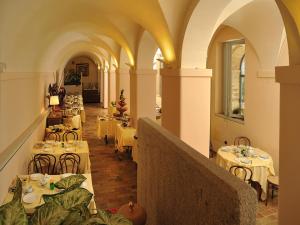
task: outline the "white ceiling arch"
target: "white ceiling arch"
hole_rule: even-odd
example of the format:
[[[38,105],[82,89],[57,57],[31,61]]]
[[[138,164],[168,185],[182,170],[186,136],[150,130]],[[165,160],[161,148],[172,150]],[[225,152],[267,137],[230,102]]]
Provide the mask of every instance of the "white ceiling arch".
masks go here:
[[[259,57],[262,69],[270,69],[275,67],[279,52],[279,48],[281,44],[282,33],[284,28],[281,16],[275,2],[268,0],[214,0],[201,0],[195,9],[188,25],[183,44],[182,55],[182,68],[206,68],[207,55],[209,44],[217,28],[222,24],[228,25],[234,28],[243,34],[251,43],[255,49]],[[268,10],[268,18],[264,15]],[[269,33],[265,31],[269,29]]]

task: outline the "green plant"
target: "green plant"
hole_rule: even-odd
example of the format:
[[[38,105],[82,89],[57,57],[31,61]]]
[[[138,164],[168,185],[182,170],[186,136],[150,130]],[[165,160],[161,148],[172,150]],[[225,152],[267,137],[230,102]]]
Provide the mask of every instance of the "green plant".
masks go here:
[[[92,197],[91,193],[85,189],[71,185],[71,187],[57,194],[51,195],[42,195],[46,203],[38,207],[37,207],[29,222],[30,225],[87,225],[132,225],[132,222],[121,215],[117,214],[112,214],[103,210],[98,210],[96,215],[91,215],[87,207]],[[21,202],[22,192],[22,185],[20,180],[18,177],[16,184],[16,189],[12,201],[0,207],[0,225],[28,225],[28,219],[24,208]]]
[[[16,183],[16,187],[12,201],[8,202],[8,203],[1,206],[0,207],[0,225],[27,225],[28,223],[27,216],[24,208],[21,202],[22,194],[22,185],[21,180],[17,177]]]

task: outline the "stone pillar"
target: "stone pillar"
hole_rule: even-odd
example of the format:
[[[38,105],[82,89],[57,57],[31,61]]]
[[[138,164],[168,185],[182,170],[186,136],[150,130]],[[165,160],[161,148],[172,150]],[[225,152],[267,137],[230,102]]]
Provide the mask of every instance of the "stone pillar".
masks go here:
[[[203,69],[161,69],[162,79],[162,126],[170,131],[192,147],[207,157],[209,156],[210,123],[210,106],[211,84],[211,70]]]
[[[102,108],[104,104],[104,70],[102,67],[99,72],[100,74],[100,88],[101,86],[100,91],[100,101]]]
[[[119,92],[116,97],[117,99],[118,100],[119,100],[120,92],[123,88],[124,90],[124,92],[125,100],[127,104],[128,111],[125,112],[129,114],[130,114],[130,80],[130,74],[129,69],[120,69],[119,72]]]
[[[300,224],[299,209],[299,192],[300,188],[299,165],[300,154],[299,141],[300,119],[300,65],[295,66],[283,67],[276,67],[276,81],[280,83],[280,144],[279,148],[280,182],[279,205],[279,224],[282,225],[287,224],[292,225],[296,225]]]
[[[101,84],[101,71],[100,67],[98,67],[97,72],[97,78],[98,86],[98,90],[100,94],[99,98],[101,99],[99,99],[100,105],[102,101],[101,96],[102,89]]]
[[[119,98],[120,92],[120,72],[118,67],[115,72],[116,86],[116,90],[115,94],[116,98],[116,102]]]
[[[108,99],[109,99],[108,103],[109,105],[112,101],[116,101],[116,71],[114,70],[110,70],[109,73],[109,77],[108,81],[109,85],[108,84],[109,88]]]
[[[156,71],[151,69],[139,69],[132,72],[131,75],[131,84],[130,82],[131,88],[131,113],[133,121],[133,125],[136,129],[137,125],[137,120],[140,118],[147,117],[155,121],[156,117],[155,107],[156,101]]]
[[[103,104],[103,108],[106,108],[104,109],[108,108],[108,94],[109,92],[108,87],[109,89],[108,82],[108,75],[109,75],[107,70],[105,68],[104,72],[104,76],[103,80],[104,86],[103,90],[104,94]]]

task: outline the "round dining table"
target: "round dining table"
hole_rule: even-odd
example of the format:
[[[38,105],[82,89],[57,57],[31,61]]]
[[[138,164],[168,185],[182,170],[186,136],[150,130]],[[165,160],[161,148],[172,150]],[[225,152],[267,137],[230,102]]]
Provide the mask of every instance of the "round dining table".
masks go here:
[[[241,157],[240,150],[244,147],[234,146],[223,146],[217,151],[216,164],[228,171],[233,166],[242,166],[250,168],[253,174],[252,181],[256,181],[260,184],[262,189],[264,193],[266,193],[267,187],[267,180],[268,176],[275,175],[272,157],[267,153],[259,148],[249,147],[251,152],[250,156],[246,157]]]

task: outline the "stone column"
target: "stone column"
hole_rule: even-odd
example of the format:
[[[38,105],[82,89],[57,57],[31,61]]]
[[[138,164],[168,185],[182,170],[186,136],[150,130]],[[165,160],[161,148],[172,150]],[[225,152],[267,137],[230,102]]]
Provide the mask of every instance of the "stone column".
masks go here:
[[[109,99],[108,103],[109,105],[112,101],[116,101],[116,71],[112,69],[112,70],[109,71],[109,77],[108,81],[109,85],[107,86],[109,86],[109,90],[108,99]]]
[[[299,209],[299,198],[300,184],[299,169],[300,149],[299,145],[300,123],[300,66],[281,67],[276,67],[276,81],[280,83],[280,135],[279,158],[280,170],[279,175],[280,175],[279,212],[279,224],[283,224],[296,225],[300,224]]]
[[[104,94],[103,104],[103,108],[106,108],[104,109],[108,108],[108,95],[109,91],[108,87],[109,89],[108,82],[108,74],[109,76],[107,69],[105,69],[104,72],[104,76],[103,80],[104,86],[103,90]]]
[[[116,86],[115,94],[116,98],[116,102],[119,98],[120,92],[120,72],[118,67],[115,71]]]
[[[156,71],[151,69],[139,69],[135,71],[132,71],[131,76],[131,113],[133,121],[133,126],[137,128],[137,120],[140,118],[147,117],[155,121],[156,117],[155,107],[156,101]]]
[[[104,104],[104,70],[102,67],[99,72],[100,74],[100,101],[102,108]]]
[[[123,88],[124,90],[124,92],[125,100],[127,104],[128,111],[125,112],[129,114],[130,114],[130,104],[131,106],[130,99],[130,74],[129,69],[120,69],[119,72],[119,92],[116,97],[117,99],[118,100],[119,100],[120,92]]]
[[[210,121],[210,106],[211,84],[211,70],[203,69],[161,69],[162,81],[162,126],[166,128],[185,142],[207,157],[209,156]]]

